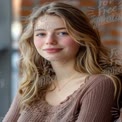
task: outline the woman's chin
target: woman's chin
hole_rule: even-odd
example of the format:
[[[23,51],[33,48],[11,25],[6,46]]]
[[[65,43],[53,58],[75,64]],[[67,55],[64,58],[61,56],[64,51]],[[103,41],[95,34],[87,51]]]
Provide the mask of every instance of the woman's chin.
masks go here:
[[[59,63],[64,62],[67,60],[64,58],[60,58],[62,57],[58,58],[60,57],[45,57],[45,59],[51,62],[61,62]]]
[[[59,61],[59,59],[54,57],[45,57],[45,59],[51,62],[54,61]]]

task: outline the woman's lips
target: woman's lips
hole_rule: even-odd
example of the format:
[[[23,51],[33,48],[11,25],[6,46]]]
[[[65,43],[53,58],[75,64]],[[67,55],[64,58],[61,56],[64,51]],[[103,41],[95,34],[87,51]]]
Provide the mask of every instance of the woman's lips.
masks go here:
[[[48,53],[56,53],[61,51],[63,49],[61,48],[47,48],[43,50],[46,51]]]

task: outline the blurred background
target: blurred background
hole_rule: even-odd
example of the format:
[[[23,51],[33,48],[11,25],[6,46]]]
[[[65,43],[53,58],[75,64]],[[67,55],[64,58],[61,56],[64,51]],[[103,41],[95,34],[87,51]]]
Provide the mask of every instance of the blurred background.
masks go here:
[[[58,0],[0,0],[0,122],[2,121],[2,119],[8,110],[13,99],[16,93],[19,81],[18,71],[19,69],[19,55],[18,44],[19,38],[22,32],[22,31],[26,24],[25,20],[27,19],[32,10],[35,6],[41,5],[46,2],[56,1],[60,1]],[[60,0],[66,2],[75,6],[82,10],[89,18],[94,27],[98,29],[100,33],[103,44],[109,48],[111,48],[111,53],[110,57],[112,58],[113,56],[117,57],[117,59],[116,63],[118,64],[122,64],[122,4],[121,0]],[[122,68],[116,70],[116,72],[122,72]],[[114,72],[113,69],[112,72]]]

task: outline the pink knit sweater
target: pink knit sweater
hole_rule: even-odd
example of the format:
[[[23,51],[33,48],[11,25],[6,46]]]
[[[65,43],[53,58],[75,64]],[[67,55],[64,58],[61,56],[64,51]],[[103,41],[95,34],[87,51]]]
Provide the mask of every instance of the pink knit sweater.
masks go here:
[[[9,110],[4,118],[2,122],[113,122],[117,116],[112,116],[113,111],[114,112],[114,114],[118,115],[117,111],[115,111],[112,110],[114,106],[114,110],[117,108],[116,99],[114,99],[114,86],[111,80],[105,76],[101,75],[93,75],[86,81],[85,85],[83,85],[71,95],[64,101],[63,102],[56,106],[52,106],[48,104],[45,100],[46,99],[41,99],[41,100],[37,102],[32,104],[31,107],[28,107],[20,113],[19,106],[19,95],[16,95],[16,96]]]

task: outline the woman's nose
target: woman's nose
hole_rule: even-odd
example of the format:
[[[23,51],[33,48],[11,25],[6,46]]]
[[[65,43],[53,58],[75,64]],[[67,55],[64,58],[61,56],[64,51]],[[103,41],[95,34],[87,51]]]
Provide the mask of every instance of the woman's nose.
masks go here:
[[[52,44],[54,45],[58,43],[57,42],[54,36],[55,35],[51,35],[49,36],[48,36],[46,40],[46,44],[49,44],[47,45]]]

